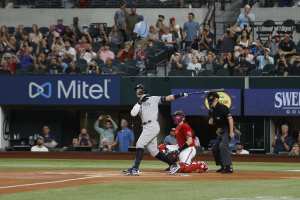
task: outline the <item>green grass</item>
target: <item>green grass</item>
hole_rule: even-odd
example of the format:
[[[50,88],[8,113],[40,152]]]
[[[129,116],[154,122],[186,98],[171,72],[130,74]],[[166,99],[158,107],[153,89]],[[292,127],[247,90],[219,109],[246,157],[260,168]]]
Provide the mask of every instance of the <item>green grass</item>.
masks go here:
[[[288,180],[258,180],[228,181],[193,181],[189,182],[177,181],[143,182],[137,181],[131,182],[110,183],[90,185],[86,185],[68,188],[54,189],[31,192],[27,192],[5,195],[0,196],[0,200],[94,200],[172,200],[208,200],[230,198],[235,198],[245,200],[255,199],[262,200],[300,200],[300,179],[290,179]],[[52,170],[77,169],[88,169],[92,170],[104,168],[109,168],[117,170],[127,168],[133,161],[124,161],[76,160],[48,160],[44,159],[40,160],[32,159],[0,159],[0,171],[9,170],[13,171],[30,170],[44,170],[48,169]],[[248,163],[240,162],[235,164],[235,169],[244,171],[249,170],[272,171],[300,170],[300,163]],[[144,161],[142,169],[162,169],[166,166],[157,161]],[[217,169],[211,162],[209,164],[211,169]]]

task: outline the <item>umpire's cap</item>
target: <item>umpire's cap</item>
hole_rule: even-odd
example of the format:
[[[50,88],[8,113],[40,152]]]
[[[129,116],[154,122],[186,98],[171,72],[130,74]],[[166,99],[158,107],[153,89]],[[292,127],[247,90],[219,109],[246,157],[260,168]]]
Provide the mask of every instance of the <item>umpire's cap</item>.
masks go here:
[[[209,94],[208,92],[207,98],[210,103],[212,101],[216,98],[220,99],[219,98],[219,96],[217,92],[210,92]]]

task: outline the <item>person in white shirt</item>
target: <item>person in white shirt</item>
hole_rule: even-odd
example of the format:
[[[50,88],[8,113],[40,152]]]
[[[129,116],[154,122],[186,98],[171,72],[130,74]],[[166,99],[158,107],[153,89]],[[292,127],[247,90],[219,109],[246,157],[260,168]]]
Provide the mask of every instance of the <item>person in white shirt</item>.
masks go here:
[[[48,148],[44,146],[44,141],[42,137],[39,137],[36,142],[36,145],[31,148],[31,152],[48,152]]]
[[[258,69],[263,70],[266,65],[269,64],[274,65],[274,58],[269,55],[270,54],[270,50],[269,48],[265,48],[264,51],[264,55],[261,55],[256,58],[258,62],[259,66],[258,65]]]
[[[239,155],[249,155],[250,154],[249,151],[245,150],[243,145],[241,143],[237,143],[236,146],[236,154]]]
[[[195,56],[192,57],[192,62],[188,64],[187,69],[190,70],[197,71],[201,71],[202,67],[202,66],[199,62],[197,57]]]
[[[139,39],[140,38],[147,38],[149,33],[149,25],[144,21],[144,17],[140,15],[138,18],[139,21],[136,25],[135,23],[134,31],[133,31]]]
[[[172,33],[170,33],[170,29],[167,27],[165,27],[164,30],[164,32],[161,37],[161,41],[164,42],[167,47],[169,47],[173,48],[175,43],[176,43],[175,38],[174,38]]]
[[[71,61],[76,61],[77,57],[76,59],[76,52],[75,48],[72,47],[70,41],[66,40],[68,41],[65,41],[64,56],[65,58],[69,58],[73,60]]]

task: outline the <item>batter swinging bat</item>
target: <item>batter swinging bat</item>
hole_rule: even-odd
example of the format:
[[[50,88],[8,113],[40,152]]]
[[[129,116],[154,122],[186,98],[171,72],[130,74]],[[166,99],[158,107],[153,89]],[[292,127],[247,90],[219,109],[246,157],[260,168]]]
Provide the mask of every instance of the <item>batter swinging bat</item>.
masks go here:
[[[198,94],[207,94],[211,92],[224,92],[225,91],[224,88],[220,88],[222,89],[215,89],[201,91],[195,92],[186,93],[189,95],[187,96]]]

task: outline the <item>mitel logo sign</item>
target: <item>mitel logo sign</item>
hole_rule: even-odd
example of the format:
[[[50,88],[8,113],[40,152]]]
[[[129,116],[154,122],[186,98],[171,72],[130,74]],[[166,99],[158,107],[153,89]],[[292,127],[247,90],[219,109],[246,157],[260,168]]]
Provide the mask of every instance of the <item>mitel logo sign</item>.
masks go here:
[[[46,82],[46,83],[40,85],[34,82],[30,82],[29,85],[29,97],[33,99],[39,97],[37,96],[41,96],[45,98],[51,98],[52,94],[52,86],[50,82]]]
[[[70,99],[75,100],[83,100],[81,99],[90,100],[98,100],[104,98],[109,100],[110,96],[108,93],[108,87],[111,80],[109,79],[104,79],[102,83],[94,83],[92,84],[86,81],[76,80],[66,81],[58,80],[51,82],[40,83],[34,82],[30,82],[28,87],[29,89],[28,94],[31,99],[42,98],[49,99],[53,99],[51,98],[66,100]]]

